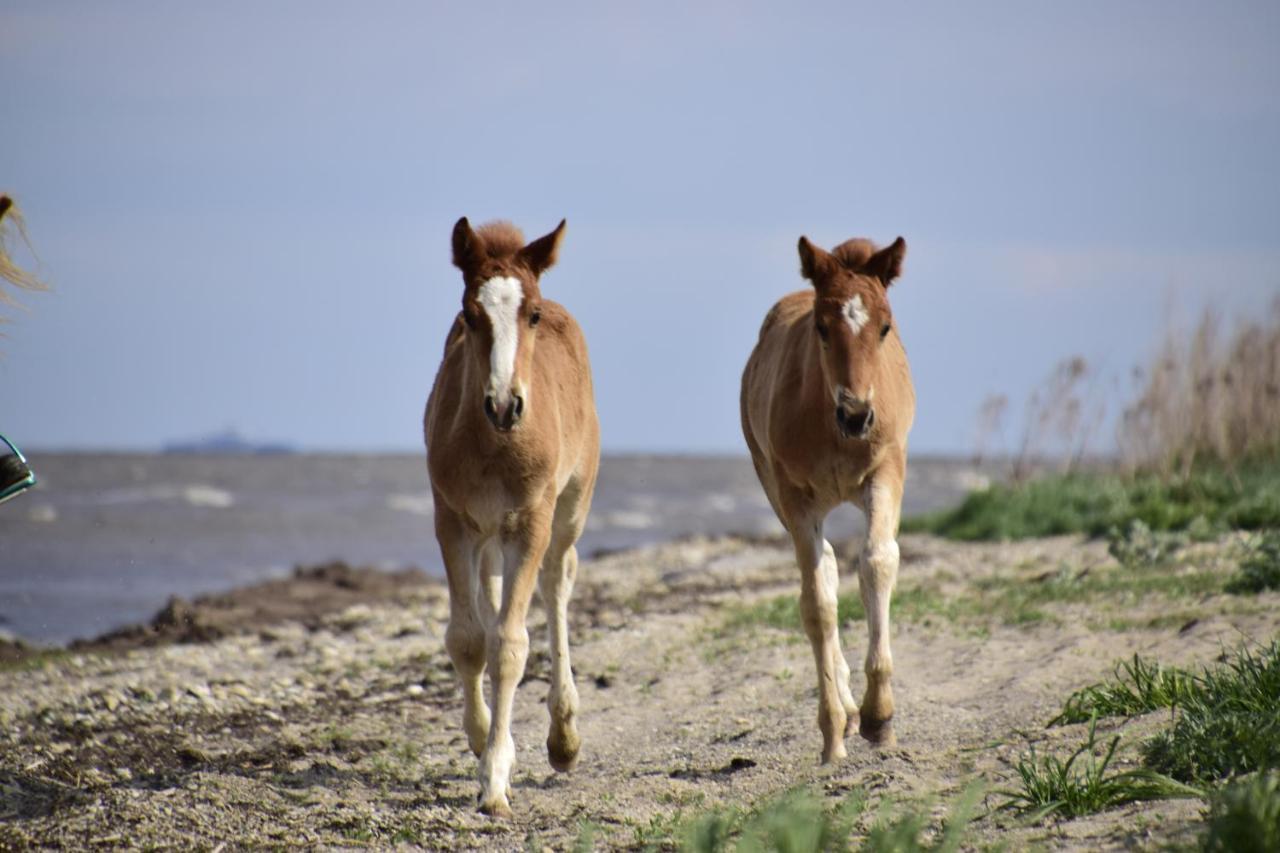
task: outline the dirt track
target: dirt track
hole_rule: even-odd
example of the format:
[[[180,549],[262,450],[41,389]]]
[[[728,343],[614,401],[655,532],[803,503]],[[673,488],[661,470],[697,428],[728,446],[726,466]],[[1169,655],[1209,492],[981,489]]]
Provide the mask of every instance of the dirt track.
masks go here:
[[[540,844],[559,850],[591,837],[596,847],[672,846],[688,817],[717,805],[749,806],[800,784],[834,799],[862,787],[876,801],[933,798],[937,815],[974,778],[994,790],[1011,785],[1010,762],[1029,747],[1066,753],[1082,740],[1083,726],[1044,729],[1070,691],[1107,675],[1115,661],[1139,651],[1168,663],[1205,663],[1242,641],[1269,639],[1278,628],[1276,595],[1241,600],[1217,594],[1177,600],[1158,594],[1048,605],[1038,616],[950,606],[984,583],[1030,584],[1109,570],[1105,545],[1067,538],[1006,545],[959,545],[925,537],[903,537],[902,608],[893,626],[898,746],[876,751],[851,736],[847,761],[820,768],[812,655],[799,632],[774,628],[757,605],[797,593],[796,571],[783,545],[728,540],[685,542],[584,562],[572,612],[583,753],[574,773],[556,776],[546,762],[546,656],[540,620],[534,627],[529,673],[516,698],[513,822],[495,822],[473,811],[475,763],[460,729],[460,703],[442,641],[447,609],[442,589],[432,584],[405,586],[402,603],[355,606],[324,616],[266,626],[204,644],[180,644],[107,655],[71,655],[0,672],[0,847],[291,845],[522,849]],[[1082,849],[1157,846],[1196,831],[1201,805],[1193,801],[1163,801],[1067,822],[1025,826],[1006,812],[985,812],[972,828],[970,841]],[[852,622],[842,634],[858,694],[865,627]],[[1192,555],[1201,572],[1228,571],[1229,541]],[[1130,747],[1159,721],[1147,717],[1122,728]],[[933,605],[912,604],[911,590],[931,589]],[[843,588],[857,586],[846,569]]]

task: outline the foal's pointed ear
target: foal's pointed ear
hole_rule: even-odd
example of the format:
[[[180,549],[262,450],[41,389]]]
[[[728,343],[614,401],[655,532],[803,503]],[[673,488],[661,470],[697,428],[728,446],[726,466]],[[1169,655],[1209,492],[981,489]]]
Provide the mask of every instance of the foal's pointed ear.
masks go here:
[[[558,251],[566,226],[566,220],[562,219],[558,226],[551,232],[533,241],[520,250],[519,255],[521,259],[534,275],[538,276],[554,265],[557,259]]]
[[[457,221],[452,232],[452,263],[465,273],[474,268],[482,256],[483,249],[480,238],[476,235],[469,223],[468,219],[464,216]]]
[[[798,243],[798,250],[801,262],[801,275],[816,285],[820,278],[824,278],[826,273],[834,262],[834,258],[827,252],[809,241],[806,236],[801,236]]]
[[[870,274],[878,277],[886,288],[901,274],[903,261],[906,251],[906,242],[900,235],[891,245],[873,255],[864,266],[864,270]]]

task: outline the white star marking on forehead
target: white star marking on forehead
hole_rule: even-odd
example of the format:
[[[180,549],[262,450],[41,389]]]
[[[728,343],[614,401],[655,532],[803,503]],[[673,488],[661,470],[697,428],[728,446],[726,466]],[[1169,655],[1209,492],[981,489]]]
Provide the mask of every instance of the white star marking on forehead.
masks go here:
[[[859,333],[869,320],[869,314],[860,296],[856,294],[845,303],[843,310],[844,317],[849,323],[855,335]]]

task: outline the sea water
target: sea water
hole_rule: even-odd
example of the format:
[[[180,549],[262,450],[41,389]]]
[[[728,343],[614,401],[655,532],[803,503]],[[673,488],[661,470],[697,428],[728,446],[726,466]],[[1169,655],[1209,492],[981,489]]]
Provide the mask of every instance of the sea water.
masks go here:
[[[0,632],[39,643],[61,643],[150,618],[172,594],[187,597],[287,575],[296,566],[337,559],[391,570],[415,565],[438,577],[444,574],[432,527],[432,502],[423,455],[232,455],[31,453],[28,457],[41,482],[36,488],[0,507]],[[613,455],[604,457],[587,527],[578,545],[581,556],[695,535],[773,535],[782,533],[746,457]],[[968,490],[985,482],[986,473],[959,459],[912,459],[903,503],[907,516],[953,504]],[[832,514],[825,531],[831,540],[856,535],[862,528],[861,514],[849,506]]]

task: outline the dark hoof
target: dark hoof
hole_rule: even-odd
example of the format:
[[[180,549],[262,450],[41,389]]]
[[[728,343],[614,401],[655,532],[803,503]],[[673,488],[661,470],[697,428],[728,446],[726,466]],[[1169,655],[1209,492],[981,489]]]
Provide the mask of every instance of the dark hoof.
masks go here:
[[[893,746],[897,743],[892,724],[892,717],[881,721],[860,720],[859,727],[859,734],[872,745],[878,747],[886,747]]]
[[[580,739],[575,732],[560,740],[549,737],[547,741],[548,758],[551,765],[556,772],[568,772],[576,767],[580,748]]]
[[[478,810],[482,813],[496,819],[509,819],[513,817],[513,813],[508,803],[503,800],[498,800],[493,802],[480,804]]]

